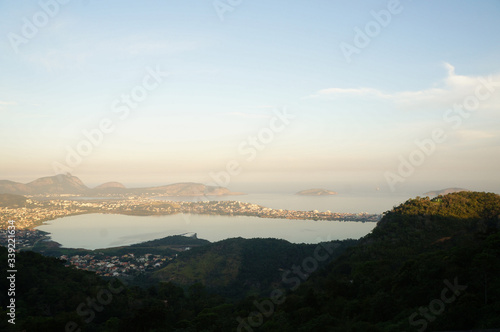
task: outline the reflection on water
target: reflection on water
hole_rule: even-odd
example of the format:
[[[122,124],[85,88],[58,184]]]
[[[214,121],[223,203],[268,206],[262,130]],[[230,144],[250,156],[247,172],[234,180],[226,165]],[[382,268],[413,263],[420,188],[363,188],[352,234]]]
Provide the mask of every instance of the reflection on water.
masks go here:
[[[293,243],[316,243],[329,240],[352,238],[357,239],[367,234],[375,227],[377,223],[299,220],[275,219],[241,216],[223,216],[180,214],[164,216],[131,216],[108,214],[88,214],[59,218],[36,228],[51,233],[52,240],[61,243],[63,247],[93,249],[127,245],[160,238],[172,235],[178,235],[190,232],[197,233],[198,238],[206,239],[212,242],[234,237],[253,238],[277,238],[286,240]]]

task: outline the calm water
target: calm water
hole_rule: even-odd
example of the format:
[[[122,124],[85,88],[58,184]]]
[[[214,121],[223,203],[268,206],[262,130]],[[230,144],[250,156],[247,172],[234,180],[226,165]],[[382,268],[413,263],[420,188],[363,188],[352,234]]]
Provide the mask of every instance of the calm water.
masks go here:
[[[232,196],[215,196],[185,197],[158,197],[155,199],[164,200],[187,201],[196,201],[211,200],[222,201],[233,200],[257,204],[265,207],[277,209],[297,210],[308,211],[312,210],[325,211],[329,210],[333,212],[354,213],[364,212],[376,214],[381,214],[406,201],[411,197],[404,195],[381,194],[375,193],[368,195],[348,195],[314,196],[305,196],[281,194],[252,194]]]
[[[71,216],[47,222],[36,228],[51,233],[52,240],[61,243],[63,247],[93,249],[128,245],[173,235],[178,235],[191,232],[197,233],[198,238],[206,239],[212,242],[234,237],[253,238],[279,238],[295,243],[316,243],[329,240],[352,238],[359,238],[367,234],[375,227],[377,223],[299,220],[272,219],[242,216],[221,216],[180,214],[165,216],[131,216],[108,214],[89,214],[85,215]]]

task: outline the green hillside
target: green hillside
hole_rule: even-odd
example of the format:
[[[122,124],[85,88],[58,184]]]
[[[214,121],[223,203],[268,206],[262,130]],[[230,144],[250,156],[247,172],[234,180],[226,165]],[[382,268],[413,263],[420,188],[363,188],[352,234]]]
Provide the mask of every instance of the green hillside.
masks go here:
[[[236,238],[222,241],[201,247],[192,249],[179,255],[175,262],[156,272],[153,277],[161,281],[171,281],[183,285],[198,283],[204,284],[207,288],[230,297],[241,297],[245,295],[251,295],[268,294],[272,287],[277,287],[281,282],[283,271],[291,269],[294,264],[299,264],[307,257],[312,256],[315,249],[318,245],[292,244],[284,240],[270,239],[248,239]],[[351,240],[327,243],[334,249],[324,264],[338,256],[347,247],[352,245],[357,241]]]
[[[500,327],[500,227],[500,196],[495,194],[472,192],[461,192],[437,197],[432,200],[425,198],[411,199],[386,214],[372,233],[363,238],[357,246],[349,249],[337,260],[309,280],[295,293],[280,308],[262,327],[262,331],[274,331],[278,325],[281,331],[313,330],[358,331],[391,331],[458,330]],[[454,294],[450,289],[449,284],[454,285]]]
[[[148,247],[152,248],[174,246],[195,246],[206,245],[210,243],[210,241],[203,239],[199,239],[196,237],[180,235],[176,235],[172,236],[168,236],[160,239],[152,240],[136,244],[131,245],[132,248],[139,247],[145,248]]]
[[[146,287],[129,286],[122,288],[120,282],[103,279],[93,273],[64,267],[61,261],[31,252],[16,253],[16,326],[9,324],[5,318],[0,324],[1,331],[64,331],[71,321],[84,331],[236,331],[408,331],[445,331],[499,329],[500,322],[500,195],[474,192],[461,192],[437,197],[412,199],[386,213],[373,232],[360,240],[325,243],[318,245],[296,245],[277,239],[232,239],[199,246],[179,253],[177,259],[153,276],[154,285]],[[8,298],[6,291],[0,293],[1,314],[6,318]],[[10,287],[5,268],[0,274],[0,285],[5,291]],[[331,249],[331,254],[319,263],[318,247],[324,253]],[[7,262],[7,248],[0,248],[0,259]],[[175,243],[179,238],[156,242],[160,246]],[[107,298],[103,295],[113,290],[112,297]],[[152,244],[142,244],[141,250]]]
[[[107,255],[122,255],[132,253],[137,255],[152,254],[174,254],[188,247],[195,247],[205,245],[211,243],[208,240],[200,239],[178,235],[175,235],[131,245],[91,250],[85,249],[61,248],[59,243],[52,241],[44,241],[38,244],[33,250],[47,256],[51,256],[58,257],[62,255],[81,255],[101,253]]]
[[[16,309],[16,325],[9,324],[6,317],[9,310],[5,307],[10,298],[7,291],[12,288],[7,277],[11,275],[3,268],[0,274],[0,286],[2,290],[0,297],[2,319],[0,325],[0,331],[64,331],[67,322],[73,321],[79,325],[83,323],[83,319],[90,318],[86,314],[81,316],[77,314],[76,308],[90,296],[95,297],[100,289],[108,289],[108,282],[93,273],[64,267],[63,262],[55,258],[45,257],[33,252],[27,251],[16,254],[16,266],[14,294]],[[126,292],[122,290],[121,294],[114,294],[113,306],[109,306],[106,312],[94,319],[90,325],[102,324],[111,317],[118,315],[126,309]],[[6,247],[0,247],[0,258],[3,262],[7,262],[7,251]],[[119,289],[121,285],[119,281],[114,281],[112,285],[113,289]]]

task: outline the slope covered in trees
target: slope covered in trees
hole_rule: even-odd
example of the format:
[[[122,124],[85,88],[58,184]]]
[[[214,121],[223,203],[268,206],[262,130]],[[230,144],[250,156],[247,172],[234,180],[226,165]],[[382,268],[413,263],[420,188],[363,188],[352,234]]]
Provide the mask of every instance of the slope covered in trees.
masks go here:
[[[338,259],[308,281],[263,324],[262,331],[271,331],[279,325],[281,331],[314,330],[359,331],[395,331],[456,330],[500,327],[500,260],[500,196],[495,194],[471,192],[460,192],[430,199],[426,198],[412,199],[386,213],[372,233],[361,239],[358,245],[349,249]]]
[[[315,248],[319,245],[303,244],[293,244],[285,240],[271,239],[251,239],[235,238],[221,241],[201,247],[195,248],[179,255],[175,262],[156,272],[153,278],[163,281],[171,281],[183,285],[188,285],[196,283],[202,283],[209,289],[232,298],[240,298],[246,295],[260,295],[267,294],[282,281],[284,271],[288,270],[308,257],[313,256]],[[318,269],[338,256],[347,248],[355,244],[356,240],[346,240],[344,241],[333,241],[323,244],[331,249],[327,259],[319,264]]]
[[[283,280],[293,280],[291,273],[277,281],[275,276],[287,274],[287,268],[294,271],[295,281],[305,269],[297,270],[296,266],[306,267],[318,253],[313,250],[322,246],[295,246],[278,240],[260,239],[249,240],[234,239],[204,245],[184,253],[181,258],[156,277],[183,283],[182,287],[171,282],[158,281],[150,288],[124,287],[117,280],[105,280],[92,273],[64,267],[61,261],[31,252],[17,253],[16,306],[17,321],[15,327],[2,320],[0,329],[7,331],[64,331],[70,323],[83,331],[367,331],[435,331],[500,328],[500,195],[462,191],[433,199],[421,198],[412,199],[386,213],[373,232],[343,251],[340,256],[325,266],[312,269],[298,282],[286,285]],[[256,292],[238,300],[224,288],[251,286],[254,282],[261,282],[261,290],[266,290],[264,298]],[[7,295],[0,293],[1,315],[6,316]],[[0,281],[1,289],[9,289],[8,280],[3,269]],[[7,250],[0,247],[0,259],[7,261]],[[232,298],[215,294],[215,289]],[[207,289],[201,282],[209,284]]]

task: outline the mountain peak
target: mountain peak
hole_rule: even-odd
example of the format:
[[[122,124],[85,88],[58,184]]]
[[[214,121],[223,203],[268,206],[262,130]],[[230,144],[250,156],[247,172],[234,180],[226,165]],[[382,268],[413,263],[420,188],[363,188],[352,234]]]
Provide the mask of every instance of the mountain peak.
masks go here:
[[[34,180],[26,185],[31,188],[33,194],[52,193],[80,193],[85,192],[88,188],[79,178],[68,173],[66,174],[60,174],[53,176],[44,177]]]

